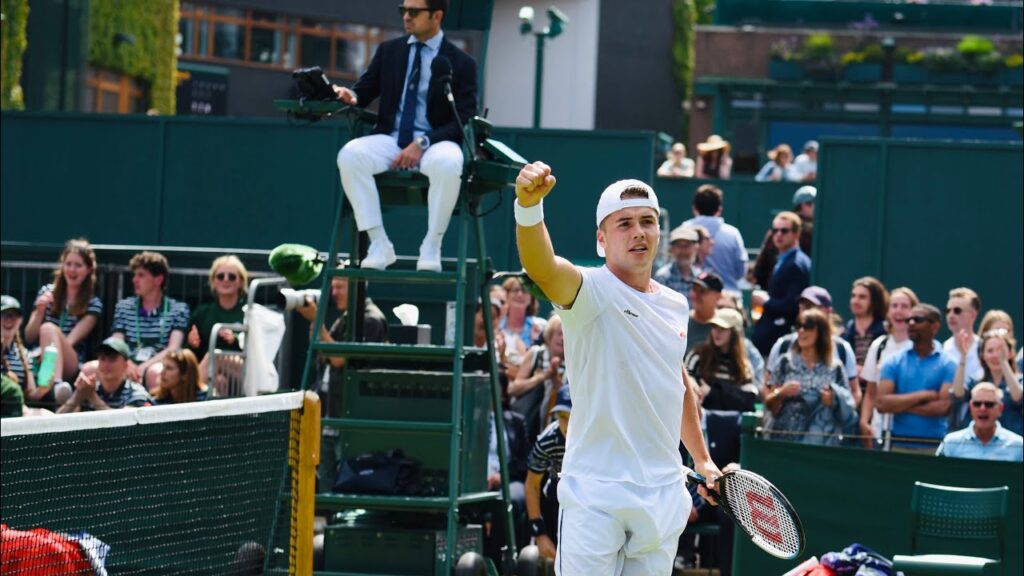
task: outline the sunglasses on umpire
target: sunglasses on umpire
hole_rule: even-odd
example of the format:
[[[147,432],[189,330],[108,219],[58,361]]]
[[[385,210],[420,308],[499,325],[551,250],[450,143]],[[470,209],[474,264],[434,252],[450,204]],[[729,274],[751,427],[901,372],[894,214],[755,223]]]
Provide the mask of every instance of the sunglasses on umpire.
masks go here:
[[[975,408],[981,408],[983,407],[987,409],[992,409],[996,406],[996,402],[992,401],[971,401],[971,405]]]
[[[224,281],[226,280],[232,282],[236,281],[238,279],[238,275],[232,272],[228,272],[226,273],[222,272],[215,275],[216,280],[220,281]]]
[[[399,4],[398,8],[399,14],[404,17],[406,15],[413,19],[418,17],[420,13],[425,12],[433,12],[433,10],[426,8],[408,8]]]

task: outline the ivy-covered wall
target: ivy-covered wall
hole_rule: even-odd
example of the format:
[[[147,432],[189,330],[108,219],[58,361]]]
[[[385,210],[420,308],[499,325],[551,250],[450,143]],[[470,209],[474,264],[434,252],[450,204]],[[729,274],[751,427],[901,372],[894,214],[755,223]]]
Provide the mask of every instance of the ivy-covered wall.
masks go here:
[[[179,0],[90,0],[90,37],[89,60],[91,65],[112,70],[140,78],[148,82],[150,89],[150,106],[163,114],[175,114],[175,79],[177,62],[175,37],[178,30]]]
[[[0,24],[0,59],[2,63],[2,71],[0,71],[0,109],[24,109],[24,101],[21,80],[23,57],[27,44],[27,38],[26,31],[29,9],[27,0],[0,0],[0,10],[2,17]]]
[[[695,60],[695,28],[697,13],[694,0],[673,0],[673,11],[675,27],[675,32],[672,50],[676,88],[681,102],[688,103],[692,100]],[[684,104],[678,140],[683,141],[688,141],[689,131],[689,104]]]

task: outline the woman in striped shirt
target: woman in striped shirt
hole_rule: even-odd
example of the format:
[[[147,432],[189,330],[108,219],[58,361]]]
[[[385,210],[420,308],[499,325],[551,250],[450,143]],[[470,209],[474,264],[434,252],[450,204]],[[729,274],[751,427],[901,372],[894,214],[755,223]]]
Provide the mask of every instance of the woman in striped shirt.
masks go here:
[[[103,310],[102,301],[96,296],[96,258],[93,249],[85,239],[72,239],[66,243],[53,274],[53,282],[42,286],[37,295],[34,309],[25,328],[26,340],[31,343],[38,341],[40,347],[44,349],[51,344],[57,348],[58,358],[54,371],[53,382],[72,380],[85,360],[87,338],[96,326]]]

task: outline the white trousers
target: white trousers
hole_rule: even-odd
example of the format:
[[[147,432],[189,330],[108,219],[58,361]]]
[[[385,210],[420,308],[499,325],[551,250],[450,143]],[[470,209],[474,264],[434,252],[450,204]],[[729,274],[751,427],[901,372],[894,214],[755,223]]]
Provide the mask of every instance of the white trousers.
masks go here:
[[[693,503],[683,481],[660,487],[647,487],[624,482],[608,482],[563,476],[558,485],[560,512],[555,568],[557,576],[671,576],[679,538],[685,527]]]
[[[379,194],[373,175],[387,171],[401,152],[395,139],[385,134],[375,134],[351,140],[339,152],[337,162],[344,192],[352,207],[359,232],[383,225]],[[443,235],[447,228],[459,194],[463,164],[463,154],[460,145],[450,141],[433,143],[422,155],[419,171],[429,178],[428,201],[428,239],[432,235]]]

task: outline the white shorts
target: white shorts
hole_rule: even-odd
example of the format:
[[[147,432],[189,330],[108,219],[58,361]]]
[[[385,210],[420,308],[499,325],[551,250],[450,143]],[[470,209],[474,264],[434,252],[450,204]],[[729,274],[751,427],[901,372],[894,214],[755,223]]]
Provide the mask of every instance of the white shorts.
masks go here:
[[[692,504],[692,500],[683,481],[660,487],[648,487],[627,483],[563,477],[558,484],[558,495],[560,507],[557,552],[555,567],[557,576],[671,576],[679,538],[685,527]]]

